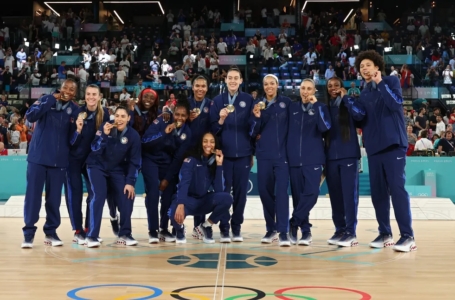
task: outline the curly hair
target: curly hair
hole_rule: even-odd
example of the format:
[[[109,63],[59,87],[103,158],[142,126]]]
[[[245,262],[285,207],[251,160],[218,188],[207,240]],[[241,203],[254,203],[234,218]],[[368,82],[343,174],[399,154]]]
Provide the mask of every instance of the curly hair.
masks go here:
[[[355,61],[355,66],[356,70],[360,71],[360,65],[363,60],[367,59],[372,61],[374,65],[375,66],[379,68],[379,71],[384,72],[385,70],[385,63],[383,58],[379,53],[374,50],[370,50],[366,51],[360,52]]]

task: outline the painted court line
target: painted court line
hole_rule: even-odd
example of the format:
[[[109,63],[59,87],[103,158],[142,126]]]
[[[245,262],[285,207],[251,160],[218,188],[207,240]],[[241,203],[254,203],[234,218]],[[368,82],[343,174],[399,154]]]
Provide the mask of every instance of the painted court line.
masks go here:
[[[222,284],[221,289],[221,295],[220,300],[224,300],[224,293],[225,277],[226,273],[227,255],[227,244],[223,244],[222,246],[225,250],[224,253],[225,253],[223,258],[224,262],[222,270],[223,274]]]

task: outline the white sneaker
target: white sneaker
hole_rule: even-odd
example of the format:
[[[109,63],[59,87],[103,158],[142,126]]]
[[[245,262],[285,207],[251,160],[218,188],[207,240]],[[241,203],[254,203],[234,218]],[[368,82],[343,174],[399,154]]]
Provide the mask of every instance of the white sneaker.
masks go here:
[[[302,233],[302,237],[299,239],[298,244],[299,245],[310,246],[312,242],[312,234],[309,232],[305,232],[307,233]]]
[[[278,240],[278,237],[276,232],[274,231],[268,231],[261,240],[261,243],[267,244],[271,244],[274,241]]]
[[[80,245],[85,245],[86,241],[86,239],[83,235],[79,233],[80,234],[75,234],[73,238],[73,243]]]
[[[194,239],[201,240],[203,239],[203,233],[201,232],[200,231],[198,227],[194,227],[196,228],[193,228],[192,236]]]
[[[377,238],[371,242],[370,242],[369,246],[372,248],[385,248],[393,246],[395,244],[391,235],[379,234]]]
[[[358,242],[355,236],[347,232],[343,235],[343,237],[338,241],[337,245],[343,247],[353,247],[358,245]]]
[[[117,243],[118,244],[120,244],[128,246],[134,246],[138,244],[138,242],[130,235],[128,236],[123,236],[118,238]]]
[[[402,236],[399,240],[394,246],[393,249],[394,251],[403,252],[409,252],[417,250],[417,246],[416,246],[414,238],[409,236]]]
[[[45,237],[44,244],[50,246],[55,247],[64,245],[63,244],[63,243],[59,238],[56,233],[52,235],[46,235]]]
[[[231,238],[229,234],[229,232],[220,232],[220,243],[231,243]]]
[[[235,242],[243,242],[243,238],[240,232],[236,233],[233,233],[232,241]]]
[[[26,235],[28,236],[24,236],[24,240],[21,245],[21,248],[25,249],[29,249],[33,248],[34,237],[30,235]]]
[[[344,233],[342,232],[335,232],[333,236],[329,239],[327,241],[328,244],[331,245],[337,245],[338,241],[343,237]]]
[[[160,240],[158,234],[156,230],[149,232],[149,244],[154,244],[159,243]]]
[[[95,239],[87,237],[85,242],[88,248],[95,248],[100,246],[102,244],[96,239]]]

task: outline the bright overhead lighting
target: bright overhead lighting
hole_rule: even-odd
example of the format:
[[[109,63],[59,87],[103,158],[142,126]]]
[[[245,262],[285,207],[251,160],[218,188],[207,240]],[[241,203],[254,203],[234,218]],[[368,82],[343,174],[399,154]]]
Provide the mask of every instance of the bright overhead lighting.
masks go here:
[[[116,11],[117,10],[113,10],[114,13],[122,24],[124,24],[123,20],[122,20]]]
[[[90,4],[93,2],[89,1],[54,1],[48,1],[43,3],[52,10],[56,15],[60,17],[60,14],[56,13],[58,12],[52,8],[49,4]]]
[[[301,12],[303,12],[308,2],[309,1],[305,1],[304,6],[302,8]]]
[[[103,3],[112,4],[151,4],[155,3],[159,5],[161,12],[162,10],[163,15],[165,14],[164,10],[160,2],[161,1],[103,1]]]
[[[346,21],[352,13],[353,11],[353,10],[352,8],[344,20],[343,23],[347,22]]]

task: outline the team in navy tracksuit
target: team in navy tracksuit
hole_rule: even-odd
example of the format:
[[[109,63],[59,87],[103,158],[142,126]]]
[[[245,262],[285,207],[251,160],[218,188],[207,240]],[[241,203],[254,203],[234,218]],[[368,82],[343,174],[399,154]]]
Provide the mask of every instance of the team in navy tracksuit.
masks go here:
[[[175,237],[167,230],[169,221],[168,211],[172,201],[172,196],[175,192],[179,172],[185,152],[189,149],[192,137],[191,130],[186,121],[188,117],[188,108],[181,105],[179,101],[171,118],[171,122],[165,122],[162,117],[158,117],[148,128],[142,138],[142,171],[144,179],[146,193],[146,197],[145,201],[147,210],[149,231],[149,243],[157,243],[160,239],[169,242],[175,241]],[[158,206],[160,195],[161,190],[160,222],[158,222]],[[182,122],[182,127],[176,129],[175,122]]]
[[[261,201],[262,202],[267,233],[262,240],[263,243],[271,243],[276,237],[276,232],[279,233],[280,246],[285,246],[290,245],[287,235],[288,230],[289,212],[289,197],[288,193],[289,177],[289,169],[287,160],[286,145],[288,126],[288,111],[291,100],[287,97],[277,95],[275,89],[275,97],[269,100],[265,99],[259,100],[255,102],[255,106],[254,113],[258,111],[259,102],[263,101],[267,107],[260,112],[260,116],[255,118],[255,122],[252,137],[260,135],[256,142],[257,174],[258,188]],[[270,76],[264,77],[264,85],[269,80],[276,80]],[[278,79],[274,85],[278,87]]]
[[[120,212],[120,226],[117,243],[128,245],[136,245],[137,243],[131,235],[131,216],[133,208],[134,198],[134,189],[141,164],[141,147],[139,134],[134,129],[127,125],[130,117],[126,109],[120,106],[116,109],[115,116],[115,122],[120,125],[115,129],[110,122],[104,123],[97,132],[96,136],[91,145],[91,152],[86,161],[87,167],[87,172],[90,180],[93,196],[90,202],[89,230],[87,233],[87,247],[96,247],[100,245],[98,239],[101,223],[104,204],[107,196],[107,191],[111,190],[116,204]]]
[[[229,222],[229,209],[233,202],[231,194],[224,191],[224,184],[223,169],[221,151],[217,150],[218,159],[215,159],[215,154],[211,155],[203,155],[200,150],[198,155],[193,155],[186,158],[180,171],[180,180],[176,194],[176,198],[173,202],[169,213],[176,233],[176,243],[184,243],[186,242],[183,224],[184,218],[188,215],[203,215],[211,213],[206,222],[200,224],[198,228],[203,234],[203,241],[206,243],[214,243],[212,232],[212,224],[216,224],[221,221],[224,222]],[[210,136],[214,139],[212,133],[205,136]]]
[[[231,227],[233,235],[233,240],[239,242],[243,241],[241,234],[241,225],[244,219],[244,211],[246,203],[247,194],[253,149],[252,142],[250,134],[252,126],[252,119],[251,117],[254,101],[251,95],[238,91],[231,95],[231,91],[217,96],[213,99],[210,111],[210,118],[213,133],[220,137],[221,145],[224,157],[223,165],[226,182],[225,191],[230,192],[233,188],[233,213],[231,219]],[[221,242],[230,242],[229,231],[229,223],[220,222]],[[228,113],[225,118],[220,116],[221,113],[224,116],[227,112],[226,107],[230,104],[234,105],[235,109],[233,113]],[[237,71],[228,71],[228,78],[230,73],[239,74]]]
[[[27,170],[27,183],[24,207],[24,225],[23,229],[24,237],[23,248],[32,248],[35,233],[37,228],[35,225],[38,221],[41,207],[43,186],[45,186],[46,214],[46,222],[44,226],[45,243],[54,246],[59,246],[63,244],[56,234],[56,230],[60,224],[60,208],[62,188],[66,177],[66,169],[68,165],[70,146],[70,124],[75,121],[77,117],[76,113],[78,106],[70,101],[57,100],[53,95],[44,95],[26,111],[26,117],[29,122],[36,122],[34,133],[31,141],[27,158],[28,163]],[[71,80],[66,80],[62,83],[60,94],[54,94],[58,98],[63,95],[70,99],[77,93],[77,84]]]
[[[205,97],[208,85],[207,79],[203,77],[197,77],[193,82],[193,90],[195,94],[193,97],[188,99],[190,104],[190,121],[189,125],[192,133],[191,147],[195,147],[197,143],[202,137],[203,134],[210,131],[210,114],[209,112],[212,100]],[[201,238],[201,234],[197,233],[197,227],[200,223],[205,221],[205,216],[194,216],[194,225],[193,236],[196,238]],[[197,95],[198,91],[195,91],[199,85],[204,83],[205,80],[205,92],[203,97],[200,97],[203,99],[197,99],[196,93]],[[195,108],[199,110],[199,114],[194,112]],[[195,116],[194,120],[191,116]]]
[[[323,133],[329,130],[331,126],[331,121],[327,106],[320,102],[314,102],[314,97],[312,102],[304,103],[300,101],[291,103],[289,107],[289,126],[287,140],[287,145],[288,161],[290,169],[290,174],[291,192],[294,204],[294,210],[290,221],[289,236],[292,244],[296,244],[298,227],[300,227],[302,232],[302,236],[298,243],[300,245],[308,245],[312,242],[311,233],[311,225],[309,222],[309,213],[316,203],[318,197],[323,165],[325,164]],[[301,94],[306,85],[311,86],[314,94],[314,82],[305,80],[301,86]],[[307,96],[310,98],[315,96]]]
[[[90,110],[86,105],[80,108],[77,112],[78,117],[80,113],[86,113],[87,117],[83,120],[76,120],[72,125],[72,130],[73,134],[70,140],[71,146],[69,160],[69,165],[67,171],[67,204],[72,227],[76,232],[73,241],[84,245],[86,236],[84,228],[88,229],[89,202],[93,195],[87,173],[85,162],[91,151],[91,144],[95,136],[98,127],[103,123],[109,121],[109,113],[106,108],[102,108],[98,98],[95,110]],[[83,198],[83,188],[82,175],[84,178],[88,193],[85,227],[83,227],[83,215],[81,210]],[[92,95],[87,96],[91,91],[97,93],[99,98],[99,87],[89,87],[86,90],[86,103],[88,101],[87,97],[93,97]],[[82,122],[82,128],[78,131],[76,122]],[[98,121],[100,124],[96,126]]]
[[[369,246],[376,248],[387,247],[393,245],[392,231],[390,225],[390,195],[392,198],[392,202],[401,237],[394,247],[395,251],[411,251],[416,249],[412,225],[412,220],[409,195],[405,188],[405,174],[406,152],[408,144],[403,113],[403,101],[399,79],[393,75],[382,78],[376,65],[374,71],[369,71],[369,64],[374,65],[370,59],[366,58],[361,61],[362,76],[367,76],[370,80],[362,91],[359,100],[350,104],[357,111],[361,112],[356,114],[358,119],[363,119],[361,124],[363,131],[364,144],[368,155],[368,159],[372,201],[374,206],[379,227],[379,236]]]
[[[343,87],[343,81],[338,78],[332,78],[327,83],[327,92],[329,101],[328,106],[332,122],[332,126],[325,138],[326,150],[326,162],[325,166],[326,180],[331,202],[332,212],[332,219],[335,226],[335,233],[328,241],[329,244],[344,246],[354,246],[358,244],[356,238],[357,213],[359,197],[358,190],[359,177],[358,166],[358,161],[360,157],[360,147],[358,141],[355,123],[348,110],[349,106],[348,102],[353,100],[346,95],[346,91]]]

